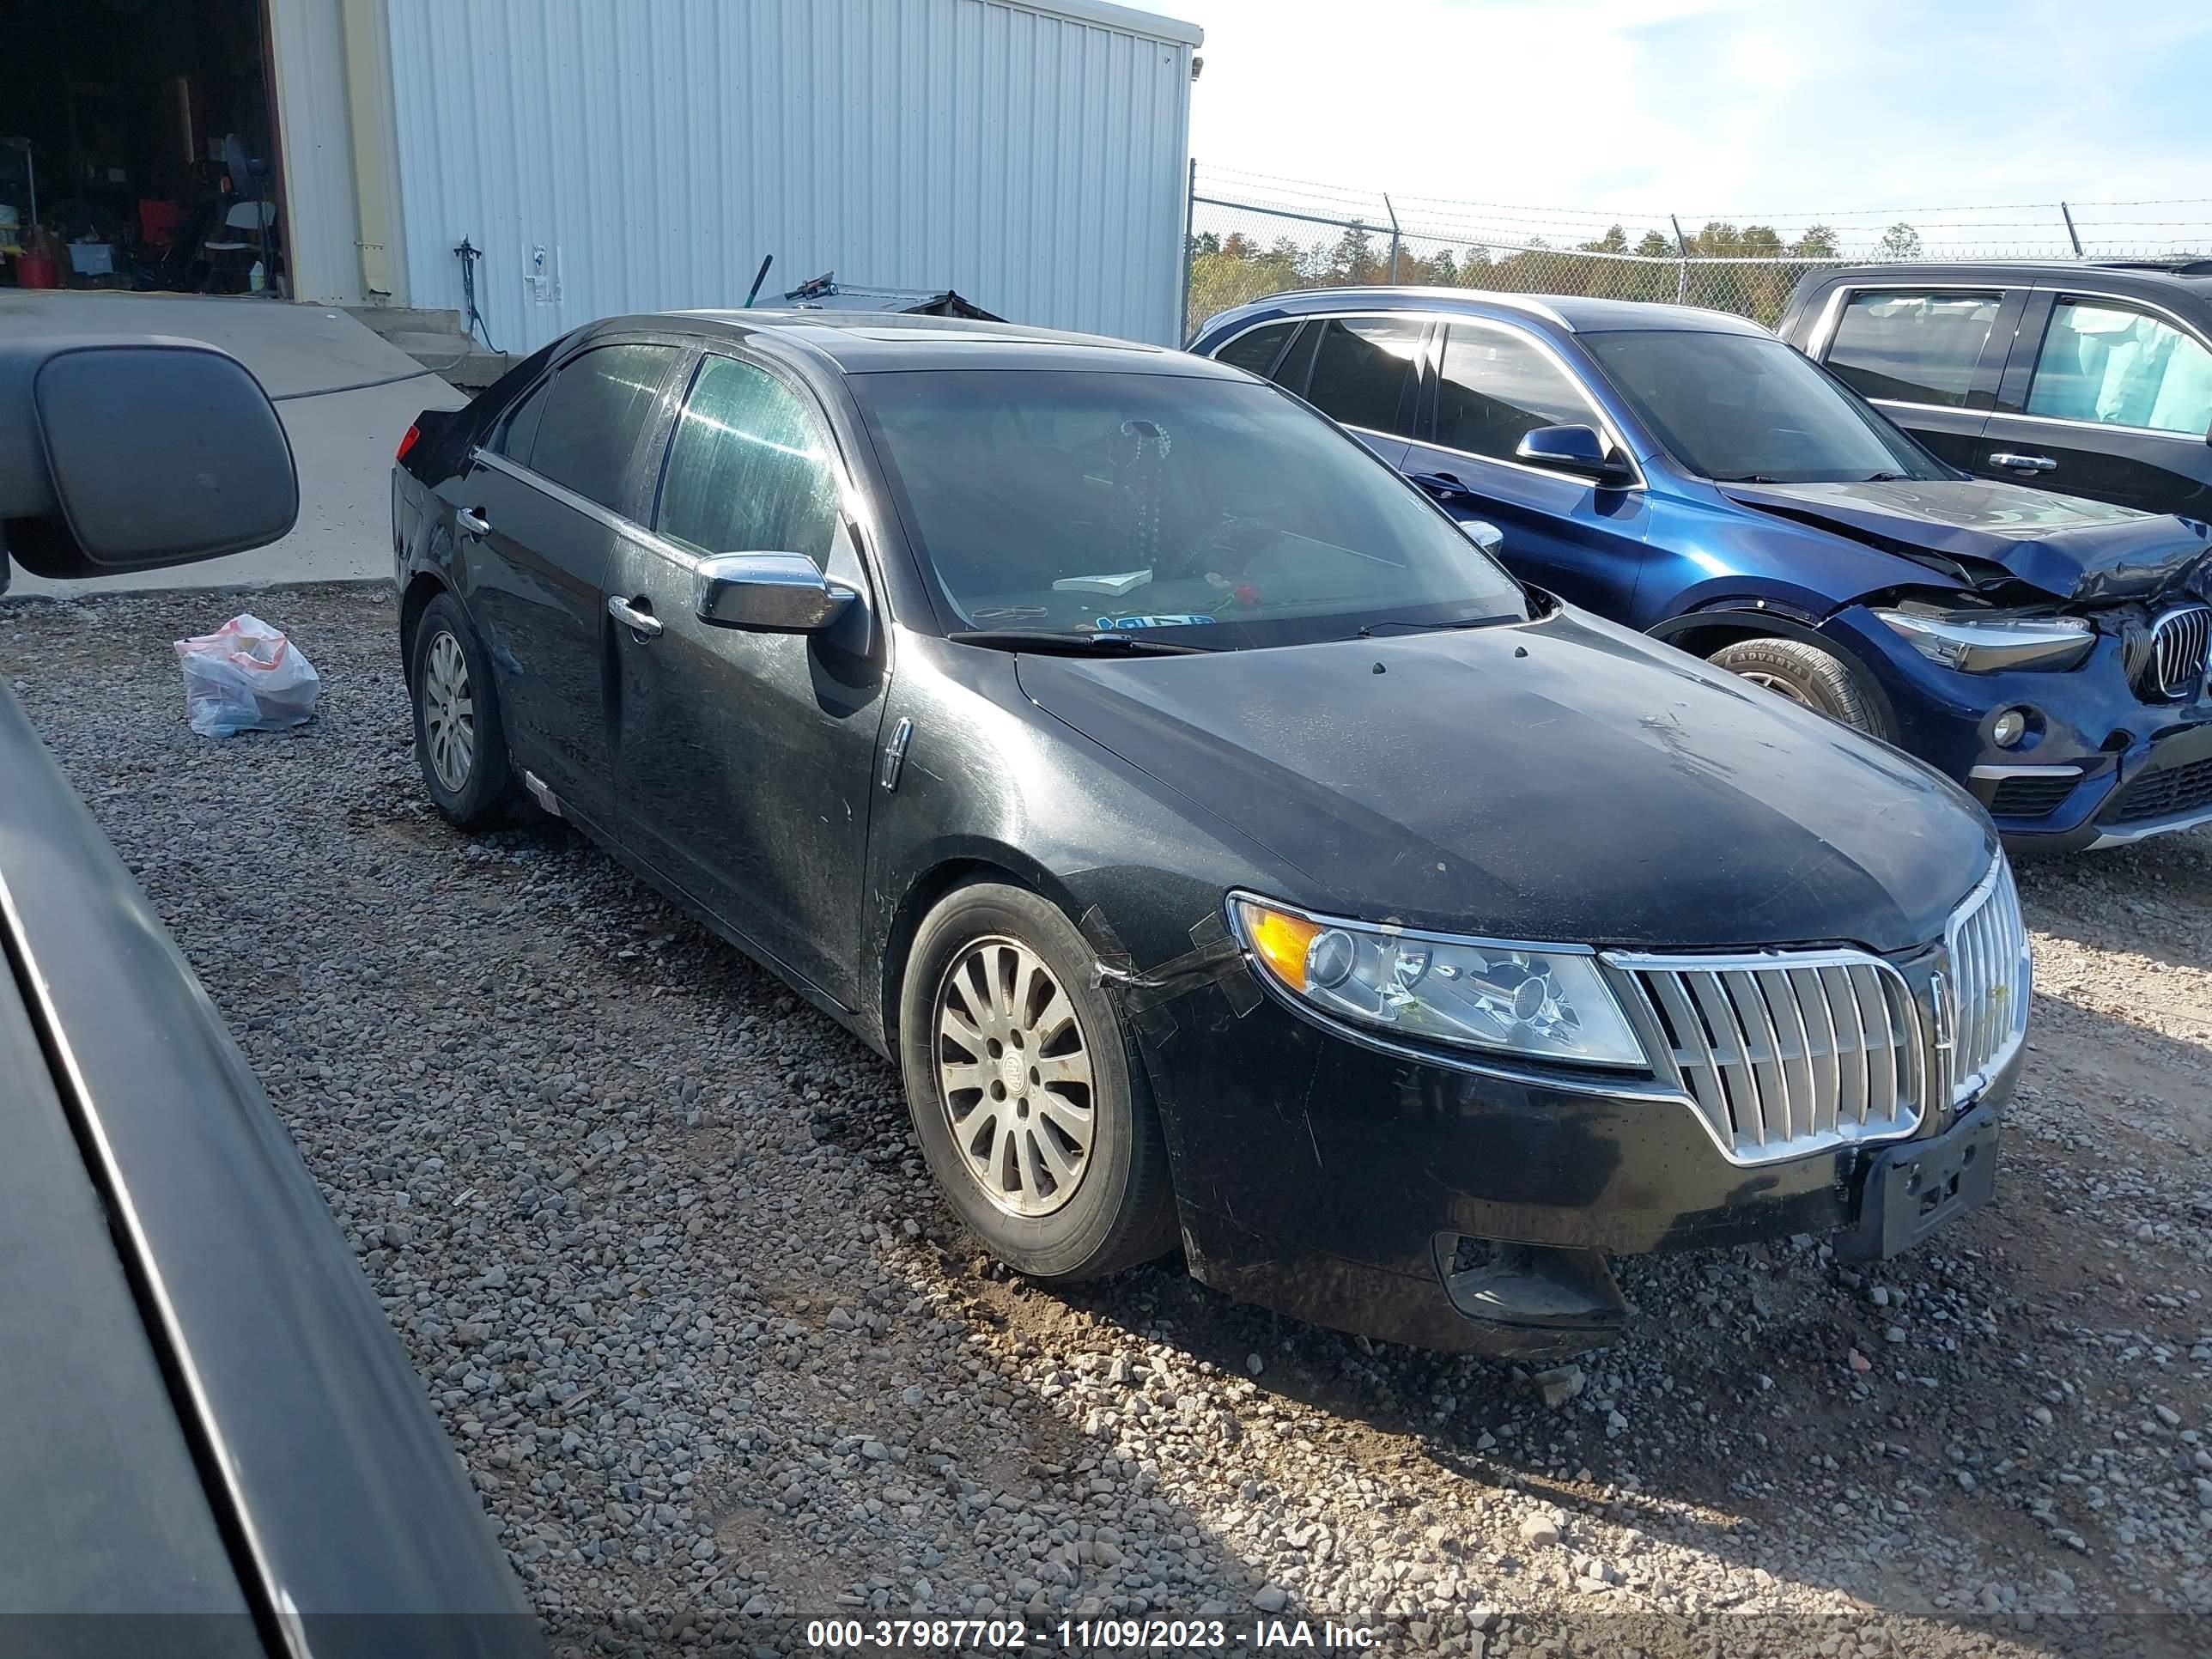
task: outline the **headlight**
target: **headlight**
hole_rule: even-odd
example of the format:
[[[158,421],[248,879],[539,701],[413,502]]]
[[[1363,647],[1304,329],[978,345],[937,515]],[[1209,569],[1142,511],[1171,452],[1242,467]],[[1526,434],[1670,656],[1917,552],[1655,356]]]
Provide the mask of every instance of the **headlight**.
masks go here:
[[[1931,661],[1966,672],[1989,672],[2011,669],[2056,670],[2071,667],[2088,653],[2094,642],[2094,627],[2084,618],[2065,616],[2039,618],[1983,617],[1966,613],[1945,615],[1878,609],[1874,613]]]
[[[1540,1060],[1642,1068],[1650,1064],[1644,1048],[1588,947],[1499,943],[1420,934],[1292,911],[1239,896],[1231,903],[1243,942],[1263,975],[1311,1006],[1344,1020],[1418,1039]]]

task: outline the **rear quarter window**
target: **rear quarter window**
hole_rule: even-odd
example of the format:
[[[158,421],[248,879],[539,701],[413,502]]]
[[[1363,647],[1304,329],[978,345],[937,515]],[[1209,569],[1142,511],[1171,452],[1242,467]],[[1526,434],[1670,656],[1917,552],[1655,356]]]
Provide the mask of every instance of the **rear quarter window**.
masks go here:
[[[1216,360],[1266,378],[1269,374],[1297,323],[1293,320],[1263,325],[1237,336],[1213,354]]]
[[[530,463],[531,453],[550,382],[542,382],[495,420],[484,446],[490,451],[526,467]]]

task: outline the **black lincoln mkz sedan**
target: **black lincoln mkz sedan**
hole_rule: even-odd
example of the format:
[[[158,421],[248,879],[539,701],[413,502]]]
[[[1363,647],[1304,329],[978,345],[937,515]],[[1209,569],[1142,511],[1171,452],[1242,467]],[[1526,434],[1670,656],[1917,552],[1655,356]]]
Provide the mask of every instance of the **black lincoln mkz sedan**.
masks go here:
[[[1066,335],[932,319],[732,313],[623,318],[588,326],[534,356],[464,412],[425,415],[403,446],[393,491],[404,649],[426,787],[457,824],[489,823],[519,793],[568,818],[902,1066],[915,1130],[945,1197],[1000,1258],[1042,1279],[1094,1276],[1181,1247],[1203,1281],[1316,1322],[1448,1349],[1545,1355],[1608,1340],[1625,1314],[1605,1254],[1816,1232],[1863,1254],[1892,1253],[1985,1198],[2027,1013],[2027,950],[2008,872],[1987,817],[1961,792],[1907,757],[1508,577],[1474,536],[1297,398],[1233,368],[1180,354]]]

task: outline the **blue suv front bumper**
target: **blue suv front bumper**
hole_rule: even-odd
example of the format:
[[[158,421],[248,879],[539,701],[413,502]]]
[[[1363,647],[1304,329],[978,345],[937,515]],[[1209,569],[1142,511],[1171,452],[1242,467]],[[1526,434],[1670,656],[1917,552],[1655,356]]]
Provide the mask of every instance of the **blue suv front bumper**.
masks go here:
[[[1850,605],[1830,617],[1820,629],[1874,678],[1886,700],[1898,744],[1964,784],[1987,808],[2008,848],[2019,852],[2058,852],[2118,844],[2212,820],[2212,697],[2203,682],[2187,700],[2146,703],[2129,684],[2118,639],[2101,634],[2089,657],[2067,672],[1960,672],[1923,658],[1864,605]],[[2031,733],[2009,749],[1996,745],[1990,733],[2000,714],[2013,708],[2031,711]]]

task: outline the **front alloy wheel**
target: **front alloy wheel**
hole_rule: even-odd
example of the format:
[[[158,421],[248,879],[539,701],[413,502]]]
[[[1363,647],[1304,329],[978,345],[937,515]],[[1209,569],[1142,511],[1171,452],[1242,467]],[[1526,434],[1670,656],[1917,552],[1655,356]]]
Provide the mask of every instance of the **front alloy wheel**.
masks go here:
[[[1092,1066],[1081,1024],[1066,994],[1036,953],[1016,939],[993,936],[970,945],[945,975],[937,994],[937,1078],[951,1139],[969,1176],[992,1205],[1011,1215],[1030,1218],[1049,1216],[1073,1198],[1089,1166],[1094,1129]]]
[[[1178,1228],[1164,1139],[1142,1064],[1115,1002],[1096,977],[1097,952],[1060,909],[1034,890],[978,880],[952,889],[921,920],[902,966],[896,1046],[915,1133],[947,1206],[993,1255],[1018,1271],[1045,1281],[1091,1279],[1157,1257],[1173,1247]]]

